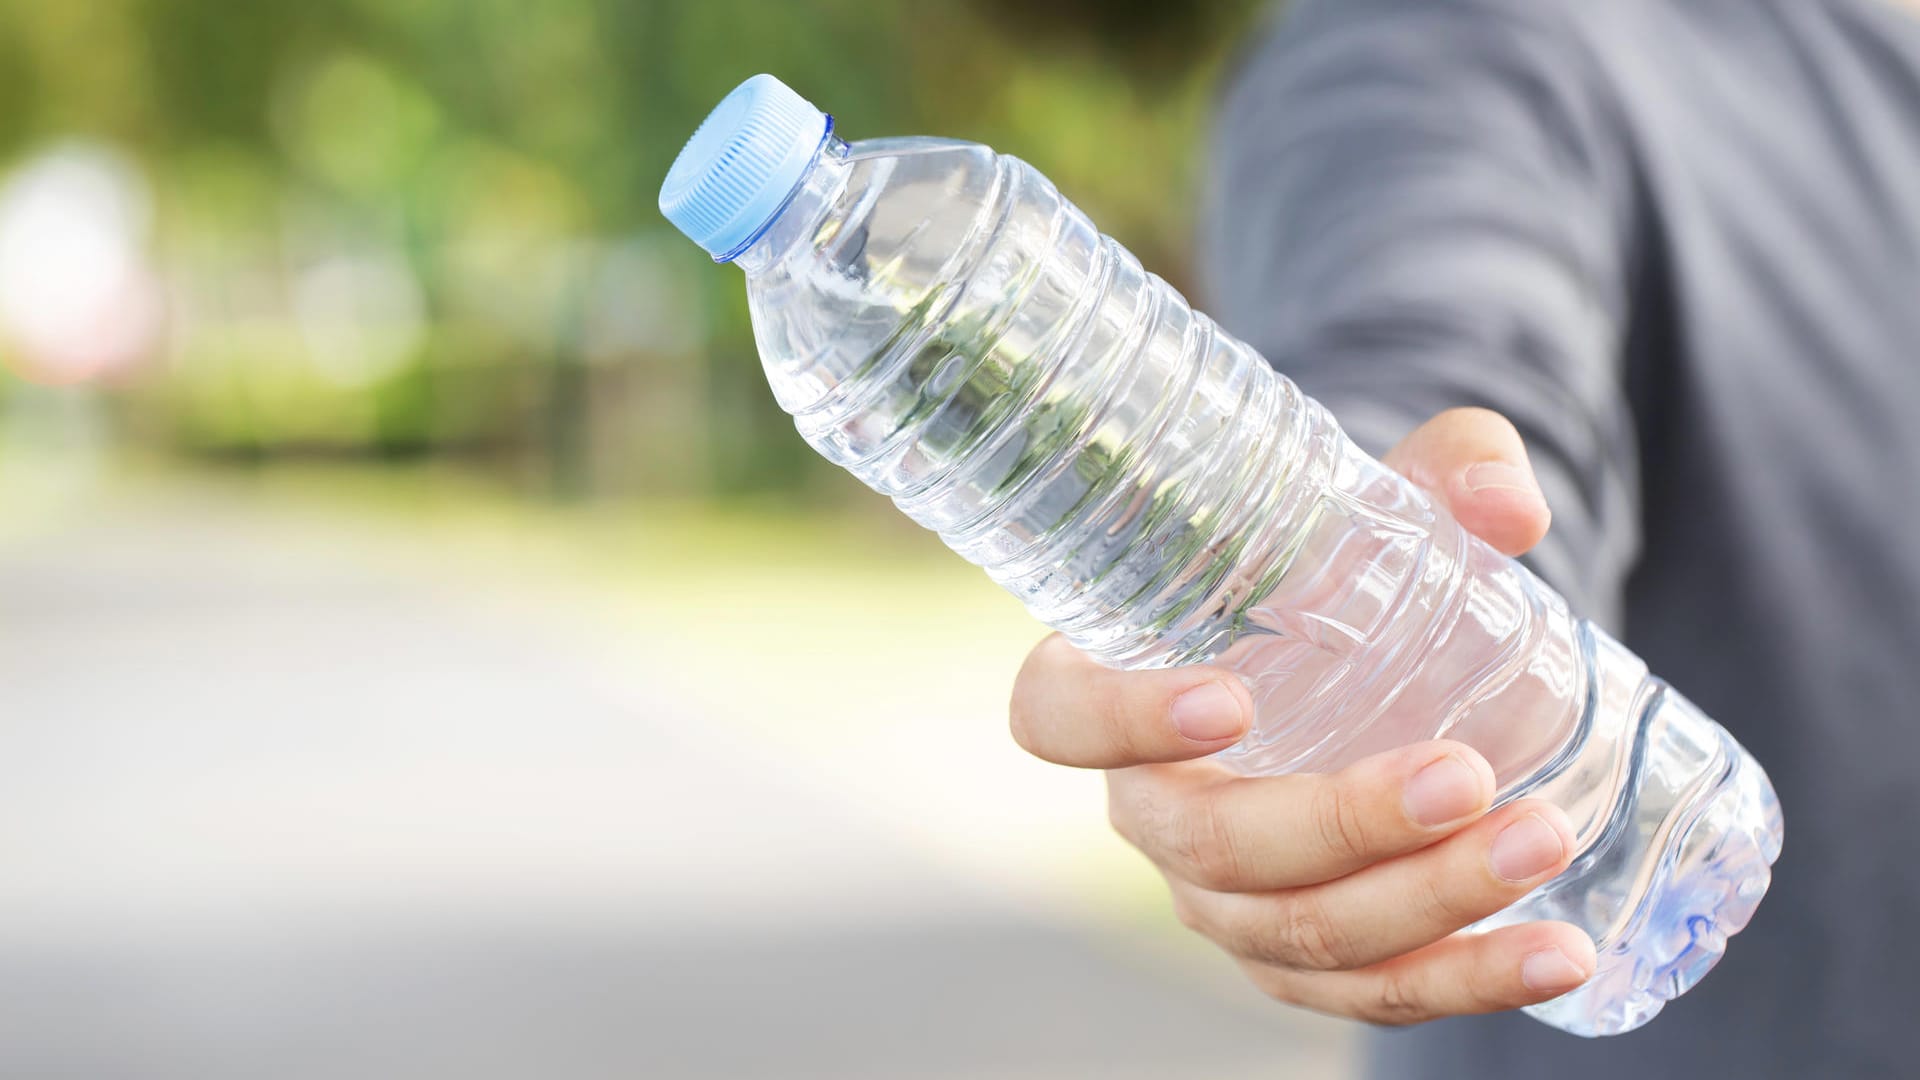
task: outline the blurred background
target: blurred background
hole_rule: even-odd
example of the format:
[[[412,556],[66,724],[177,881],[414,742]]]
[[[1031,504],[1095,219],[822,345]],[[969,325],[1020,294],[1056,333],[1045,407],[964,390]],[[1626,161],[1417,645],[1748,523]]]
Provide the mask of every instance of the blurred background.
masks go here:
[[[0,0],[0,1075],[46,1077],[1338,1077],[1348,1075],[1348,1029],[1266,1004],[1170,918],[1156,876],[1107,831],[1099,779],[1031,762],[1005,736],[1005,688],[1039,630],[1012,601],[803,446],[762,385],[737,271],[715,266],[658,218],[654,196],[671,158],[710,106],[747,74],[771,70],[836,115],[847,137],[921,133],[977,139],[1032,161],[1155,270],[1183,285],[1210,107],[1221,72],[1267,14],[1260,3],[650,0]]]

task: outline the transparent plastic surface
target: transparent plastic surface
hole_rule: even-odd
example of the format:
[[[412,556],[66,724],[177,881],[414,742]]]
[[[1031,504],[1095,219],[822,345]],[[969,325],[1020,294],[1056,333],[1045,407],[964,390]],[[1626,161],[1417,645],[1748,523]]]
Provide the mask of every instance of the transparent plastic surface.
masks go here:
[[[919,138],[828,143],[782,213],[742,256],[760,355],[776,396],[812,447],[881,492],[1093,656],[1121,668],[1214,661],[1241,672],[1259,705],[1254,731],[1224,757],[1250,774],[1332,769],[1384,748],[1442,736],[1470,743],[1494,764],[1504,801],[1525,794],[1552,799],[1572,816],[1582,849],[1572,868],[1480,927],[1558,918],[1585,928],[1600,946],[1599,974],[1582,989],[1527,1011],[1549,1024],[1590,1037],[1634,1029],[1706,974],[1764,894],[1781,841],[1780,811],[1764,772],[1738,744],[1523,567],[1469,535],[1418,489],[1353,446],[1325,411],[1106,237],[1029,165],[976,144]]]

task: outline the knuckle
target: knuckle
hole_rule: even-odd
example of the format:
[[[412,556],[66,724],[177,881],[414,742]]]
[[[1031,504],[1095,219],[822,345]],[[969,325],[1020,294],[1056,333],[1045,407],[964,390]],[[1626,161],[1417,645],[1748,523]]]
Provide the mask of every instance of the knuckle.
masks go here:
[[[1449,881],[1437,873],[1420,877],[1420,902],[1435,922],[1446,927],[1449,932],[1473,922],[1486,914],[1472,898],[1459,895],[1449,887]]]
[[[1363,859],[1371,849],[1372,831],[1361,808],[1342,786],[1330,783],[1319,786],[1313,799],[1310,816],[1315,839],[1322,851],[1330,857],[1343,861]]]
[[[1363,1016],[1368,1022],[1384,1026],[1397,1027],[1416,1024],[1432,1018],[1434,1014],[1418,993],[1409,977],[1403,972],[1387,971],[1381,973],[1363,1010]]]
[[[1217,800],[1211,797],[1192,800],[1180,818],[1180,823],[1175,829],[1175,856],[1187,869],[1192,880],[1203,887],[1216,891],[1235,891],[1244,879],[1245,863],[1243,847],[1231,815],[1223,812]]]
[[[1314,971],[1348,970],[1358,966],[1356,943],[1321,902],[1296,894],[1280,904],[1277,921],[1278,940],[1270,943],[1266,950],[1274,961],[1295,968]]]

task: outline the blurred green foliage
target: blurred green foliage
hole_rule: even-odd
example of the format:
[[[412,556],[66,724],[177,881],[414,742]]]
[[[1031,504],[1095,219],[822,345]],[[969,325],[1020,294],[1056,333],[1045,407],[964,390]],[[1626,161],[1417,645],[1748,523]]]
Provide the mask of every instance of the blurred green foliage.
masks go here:
[[[745,75],[771,70],[837,115],[848,138],[916,132],[977,139],[1032,161],[1156,271],[1183,280],[1207,114],[1221,63],[1259,15],[1255,0],[1204,3],[782,0],[87,0],[78,4],[0,0],[0,169],[74,137],[113,146],[139,166],[154,197],[153,259],[166,296],[167,335],[156,360],[108,391],[122,437],[174,451],[266,462],[294,456],[453,457],[559,494],[789,492],[826,483],[761,384],[738,274],[714,267],[661,221],[654,204],[659,178],[706,110]]]

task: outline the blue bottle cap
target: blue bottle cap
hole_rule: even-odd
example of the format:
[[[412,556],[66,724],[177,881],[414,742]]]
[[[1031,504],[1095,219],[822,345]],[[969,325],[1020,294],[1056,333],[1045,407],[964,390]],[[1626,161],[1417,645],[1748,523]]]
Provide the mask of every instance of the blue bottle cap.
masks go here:
[[[675,160],[659,192],[659,209],[677,228],[720,260],[734,258],[773,219],[803,177],[831,126],[830,118],[772,75],[758,74],[746,80],[726,96],[704,120]]]

